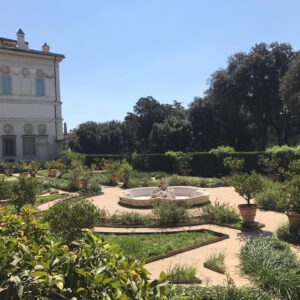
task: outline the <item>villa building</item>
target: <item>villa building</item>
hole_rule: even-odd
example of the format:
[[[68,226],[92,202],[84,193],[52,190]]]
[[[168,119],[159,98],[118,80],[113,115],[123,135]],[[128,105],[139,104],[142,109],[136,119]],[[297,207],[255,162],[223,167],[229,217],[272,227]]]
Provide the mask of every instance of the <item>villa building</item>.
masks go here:
[[[60,90],[59,69],[59,63],[64,59],[64,55],[49,52],[49,46],[45,43],[42,47],[42,51],[32,50],[24,39],[24,32],[20,29],[17,34],[17,40],[0,38],[0,161],[8,161],[17,162],[21,160],[28,161],[33,160],[44,161],[54,159],[58,157],[63,147],[64,136],[63,131]]]

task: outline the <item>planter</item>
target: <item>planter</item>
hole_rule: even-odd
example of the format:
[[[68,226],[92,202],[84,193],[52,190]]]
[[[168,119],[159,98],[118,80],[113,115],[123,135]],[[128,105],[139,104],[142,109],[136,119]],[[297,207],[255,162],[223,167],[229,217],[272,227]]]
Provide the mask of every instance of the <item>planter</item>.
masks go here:
[[[240,211],[242,218],[245,224],[246,223],[254,222],[255,217],[256,215],[257,205],[253,204],[247,205],[249,204],[240,204],[242,205],[238,205],[238,207]]]
[[[123,184],[126,185],[127,185],[129,181],[129,177],[123,177],[122,180]]]
[[[31,171],[30,174],[31,177],[36,177],[37,173],[37,171]]]
[[[52,177],[52,178],[56,177],[57,173],[57,171],[55,170],[48,170],[48,177]]]
[[[5,169],[4,171],[5,175],[12,176],[13,175],[13,171],[9,169]]]
[[[20,174],[19,172],[20,176],[27,177],[29,177],[29,172],[20,172]]]
[[[81,185],[84,190],[86,190],[89,182],[87,181],[82,181]]]
[[[118,176],[117,175],[113,175],[112,177],[111,175],[111,182],[115,184],[119,183],[118,182]]]
[[[73,180],[72,181],[72,186],[78,188],[80,187],[80,180],[75,179]]]
[[[294,226],[299,227],[300,227],[300,213],[298,213],[292,210],[287,210],[285,213],[287,216],[289,220],[289,223]]]

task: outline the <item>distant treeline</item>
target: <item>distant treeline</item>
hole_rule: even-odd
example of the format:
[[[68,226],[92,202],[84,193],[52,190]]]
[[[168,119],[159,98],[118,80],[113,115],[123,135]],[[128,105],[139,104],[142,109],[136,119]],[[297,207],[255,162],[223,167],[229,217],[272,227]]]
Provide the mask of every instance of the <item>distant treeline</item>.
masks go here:
[[[291,45],[284,43],[273,43],[269,45],[261,43],[256,45],[247,53],[239,52],[228,58],[227,68],[218,70],[212,74],[209,80],[209,87],[203,98],[195,97],[186,110],[179,102],[175,101],[171,104],[162,104],[152,97],[144,97],[139,99],[133,109],[133,113],[128,113],[123,122],[115,121],[100,123],[91,121],[81,124],[70,137],[70,149],[83,153],[92,154],[100,153],[105,154],[144,153],[163,153],[169,150],[191,152],[207,151],[220,145],[228,145],[233,147],[238,151],[262,151],[269,145],[294,145],[299,142],[300,124],[300,54],[292,49]]]

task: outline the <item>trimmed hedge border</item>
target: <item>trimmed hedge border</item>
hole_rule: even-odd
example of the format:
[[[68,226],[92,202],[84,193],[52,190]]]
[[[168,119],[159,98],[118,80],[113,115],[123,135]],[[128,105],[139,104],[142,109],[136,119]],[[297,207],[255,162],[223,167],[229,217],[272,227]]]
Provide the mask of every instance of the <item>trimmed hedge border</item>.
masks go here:
[[[259,173],[265,174],[262,166],[258,164],[260,154],[266,157],[276,157],[280,159],[285,167],[291,159],[299,159],[300,155],[293,154],[292,156],[286,157],[282,153],[274,155],[261,151],[257,151],[255,152],[239,152],[224,154],[217,156],[214,154],[206,152],[196,152],[192,153],[191,170],[191,176],[210,177],[217,177],[228,176],[230,172],[228,168],[224,168],[223,161],[225,157],[244,158],[244,167],[242,171],[247,172],[254,170]],[[170,173],[174,173],[175,168],[173,160],[168,156],[164,154],[119,154],[115,155],[109,154],[91,154],[85,156],[85,163],[89,166],[97,160],[104,159],[108,159],[117,160],[126,159],[136,170],[141,171],[153,172],[158,171],[164,171]]]
[[[182,232],[208,232],[217,236],[217,238],[212,239],[208,241],[203,242],[199,244],[195,244],[191,246],[168,252],[166,254],[162,254],[158,255],[145,259],[146,264],[163,259],[188,251],[221,241],[229,238],[229,235],[214,231],[206,229],[192,229],[190,230],[181,230],[165,232],[111,232],[96,232],[97,234],[114,235],[140,235],[161,234],[174,234]]]

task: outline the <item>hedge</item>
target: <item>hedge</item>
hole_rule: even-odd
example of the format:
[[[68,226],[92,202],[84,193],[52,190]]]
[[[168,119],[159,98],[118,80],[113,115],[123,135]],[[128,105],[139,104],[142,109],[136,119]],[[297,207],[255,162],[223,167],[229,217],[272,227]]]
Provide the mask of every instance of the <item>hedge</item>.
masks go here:
[[[243,171],[248,172],[255,169],[258,173],[263,173],[263,167],[258,164],[259,156],[263,154],[268,156],[271,155],[264,152],[238,152],[217,156],[211,153],[205,152],[197,152],[193,154],[193,158],[191,164],[191,175],[205,177],[220,177],[229,175],[229,169],[225,168],[223,164],[223,159],[228,156],[233,157],[243,158],[245,162]],[[170,173],[174,172],[173,160],[168,156],[164,154],[120,154],[116,155],[100,154],[95,154],[93,155],[86,155],[86,164],[90,166],[94,162],[97,160],[106,159],[120,160],[126,158],[133,166],[135,170],[142,171],[147,171],[151,172],[156,171],[164,171]]]

